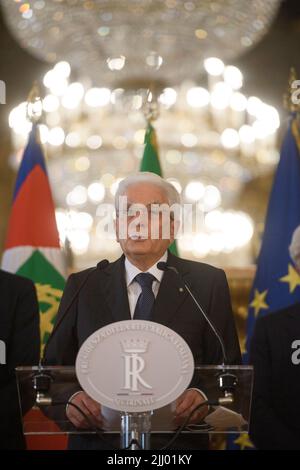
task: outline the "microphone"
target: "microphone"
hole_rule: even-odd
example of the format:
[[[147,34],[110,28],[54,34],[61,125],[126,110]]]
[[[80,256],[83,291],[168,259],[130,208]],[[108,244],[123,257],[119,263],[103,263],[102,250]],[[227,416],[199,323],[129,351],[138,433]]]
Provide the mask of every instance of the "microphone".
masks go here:
[[[91,274],[98,270],[103,270],[109,265],[109,261],[106,259],[100,261],[96,266],[89,271],[70,301],[62,315],[55,325],[50,336],[46,345],[45,346],[42,358],[40,360],[37,373],[35,373],[32,379],[33,387],[36,393],[36,404],[40,406],[48,406],[52,404],[52,398],[48,394],[53,379],[50,373],[44,370],[44,364],[46,353],[50,343],[58,330],[60,326],[66,317],[71,307],[77,298],[79,294],[85,285]]]
[[[203,308],[194,295],[189,286],[183,279],[182,276],[177,269],[173,266],[168,265],[166,262],[160,262],[157,264],[157,268],[163,271],[173,271],[179,278],[181,282],[199,310],[220,344],[221,349],[223,358],[222,366],[224,367],[227,363],[227,357],[224,343],[222,338],[216,328],[211,321]],[[221,390],[224,394],[226,398],[233,400],[232,395],[237,383],[237,377],[230,372],[226,372],[225,367],[222,373],[218,377],[218,384]]]
[[[71,300],[65,309],[65,310],[60,318],[55,325],[49,338],[48,341],[45,346],[42,358],[41,359],[40,363],[42,366],[45,359],[46,352],[49,346],[49,344],[52,340],[60,326],[66,317],[70,309],[88,280],[91,274],[98,270],[102,271],[103,270],[109,265],[109,260],[105,259],[99,262],[96,266],[89,271],[84,279],[76,291]]]
[[[203,308],[197,300],[190,288],[184,280],[179,272],[174,266],[170,266],[165,262],[160,262],[157,264],[157,268],[163,271],[173,271],[180,279],[185,288],[191,297],[204,318],[210,327],[217,339],[221,347],[223,359],[223,364],[224,366],[227,362],[227,358],[224,343],[220,335],[205,312]]]

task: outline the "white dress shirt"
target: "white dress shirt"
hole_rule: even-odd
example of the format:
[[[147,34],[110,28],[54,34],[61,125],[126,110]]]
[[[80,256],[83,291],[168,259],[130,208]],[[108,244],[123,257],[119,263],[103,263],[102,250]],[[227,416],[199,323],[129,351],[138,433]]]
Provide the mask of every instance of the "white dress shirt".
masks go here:
[[[134,313],[137,301],[140,295],[142,290],[140,284],[136,281],[134,279],[137,275],[143,272],[135,266],[125,257],[125,271],[126,281],[128,296],[129,306],[131,317],[133,318]],[[157,296],[162,278],[164,273],[157,268],[157,263],[167,261],[167,250],[162,257],[152,266],[145,272],[152,274],[155,278],[152,285],[152,289],[155,297]]]
[[[142,291],[140,284],[134,280],[135,276],[143,271],[140,270],[135,266],[125,257],[125,271],[127,290],[128,294],[129,306],[131,317],[133,318],[136,305],[138,299]],[[145,272],[152,274],[155,278],[152,285],[152,290],[156,299],[164,272],[156,267],[159,262],[167,262],[168,252],[167,254],[167,250],[162,257],[152,266]],[[203,396],[206,401],[207,399],[206,394],[200,390],[196,388],[191,388],[188,390],[195,390]]]
[[[140,284],[134,280],[135,276],[143,271],[140,270],[135,266],[125,257],[125,272],[127,289],[128,295],[129,305],[131,317],[133,318],[136,305],[138,298],[142,291]],[[157,263],[162,262],[167,262],[168,252],[167,254],[167,250],[162,257],[152,266],[145,272],[152,274],[155,278],[152,285],[152,289],[155,297],[157,296],[161,282],[164,272],[157,268]],[[200,390],[196,388],[191,388],[188,390],[195,390],[203,396],[206,401],[207,399],[205,393]],[[79,391],[70,396],[69,401],[71,402],[75,396],[83,391]],[[68,409],[69,405],[66,406],[66,412]]]

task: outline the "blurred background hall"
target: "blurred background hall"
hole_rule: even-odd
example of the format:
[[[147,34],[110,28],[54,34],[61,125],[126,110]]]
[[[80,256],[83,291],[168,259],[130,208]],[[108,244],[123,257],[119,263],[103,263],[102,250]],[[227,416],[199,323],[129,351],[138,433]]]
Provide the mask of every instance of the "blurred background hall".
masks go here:
[[[197,204],[203,215],[200,227],[184,234],[177,245],[180,256],[212,264],[224,268],[228,277],[243,350],[250,289],[255,275],[255,265],[260,248],[273,176],[279,161],[281,144],[287,131],[290,111],[283,103],[283,95],[287,91],[291,66],[300,71],[300,3],[296,0],[214,0],[210,1],[152,0],[107,1],[101,0],[1,0],[0,29],[1,46],[0,79],[5,83],[6,95],[0,107],[0,254],[3,254],[16,176],[31,127],[26,117],[26,100],[34,82],[38,82],[44,111],[40,131],[55,207],[61,247],[66,253],[69,273],[94,265],[102,258],[116,259],[121,251],[115,240],[105,238],[99,223],[101,203],[112,203],[118,182],[127,175],[139,170],[143,156],[145,131],[150,112],[157,137],[158,151],[163,174],[181,193],[183,201]]]

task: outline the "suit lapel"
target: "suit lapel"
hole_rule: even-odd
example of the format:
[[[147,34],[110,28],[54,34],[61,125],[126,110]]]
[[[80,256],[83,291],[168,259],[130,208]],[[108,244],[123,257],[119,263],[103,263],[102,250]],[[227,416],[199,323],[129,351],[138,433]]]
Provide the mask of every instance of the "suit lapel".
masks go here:
[[[105,277],[103,283],[103,291],[104,297],[107,301],[109,307],[111,311],[114,321],[119,321],[132,319],[131,318],[129,306],[127,288],[125,279],[124,266],[124,255],[114,263],[109,266],[105,272]]]
[[[180,308],[183,303],[186,299],[188,295],[186,291],[183,287],[179,277],[172,271],[166,271],[163,276],[157,297],[154,306],[153,317],[153,321],[163,324],[167,326],[171,321]],[[168,265],[176,267],[176,268],[183,277],[187,273],[186,268],[183,272],[177,257],[170,253],[169,252],[167,261]]]
[[[101,289],[110,309],[114,321],[130,320],[131,319],[125,275],[124,262],[125,258],[123,254],[117,261],[113,263],[104,271],[101,283]],[[167,326],[172,320],[174,316],[178,311],[188,295],[186,291],[183,287],[179,277],[173,271],[166,271],[163,276],[157,297],[154,305],[153,316],[153,321],[163,324]],[[179,272],[183,278],[188,272],[186,268],[183,270],[179,259],[170,253],[168,253],[168,264],[175,267]]]

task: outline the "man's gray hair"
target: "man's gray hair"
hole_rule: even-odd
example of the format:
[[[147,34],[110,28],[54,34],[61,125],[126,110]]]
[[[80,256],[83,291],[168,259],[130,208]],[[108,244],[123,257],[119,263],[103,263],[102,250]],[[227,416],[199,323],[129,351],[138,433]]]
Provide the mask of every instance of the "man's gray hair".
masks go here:
[[[144,183],[149,183],[154,185],[162,189],[162,191],[167,195],[169,205],[178,204],[179,206],[181,201],[179,193],[173,185],[158,175],[154,173],[148,172],[140,172],[129,176],[124,179],[120,182],[117,190],[115,196],[115,206],[118,210],[119,197],[125,195],[128,188],[137,184]]]
[[[289,251],[291,258],[297,267],[300,268],[300,224],[294,231],[292,237],[291,243],[289,247]]]

